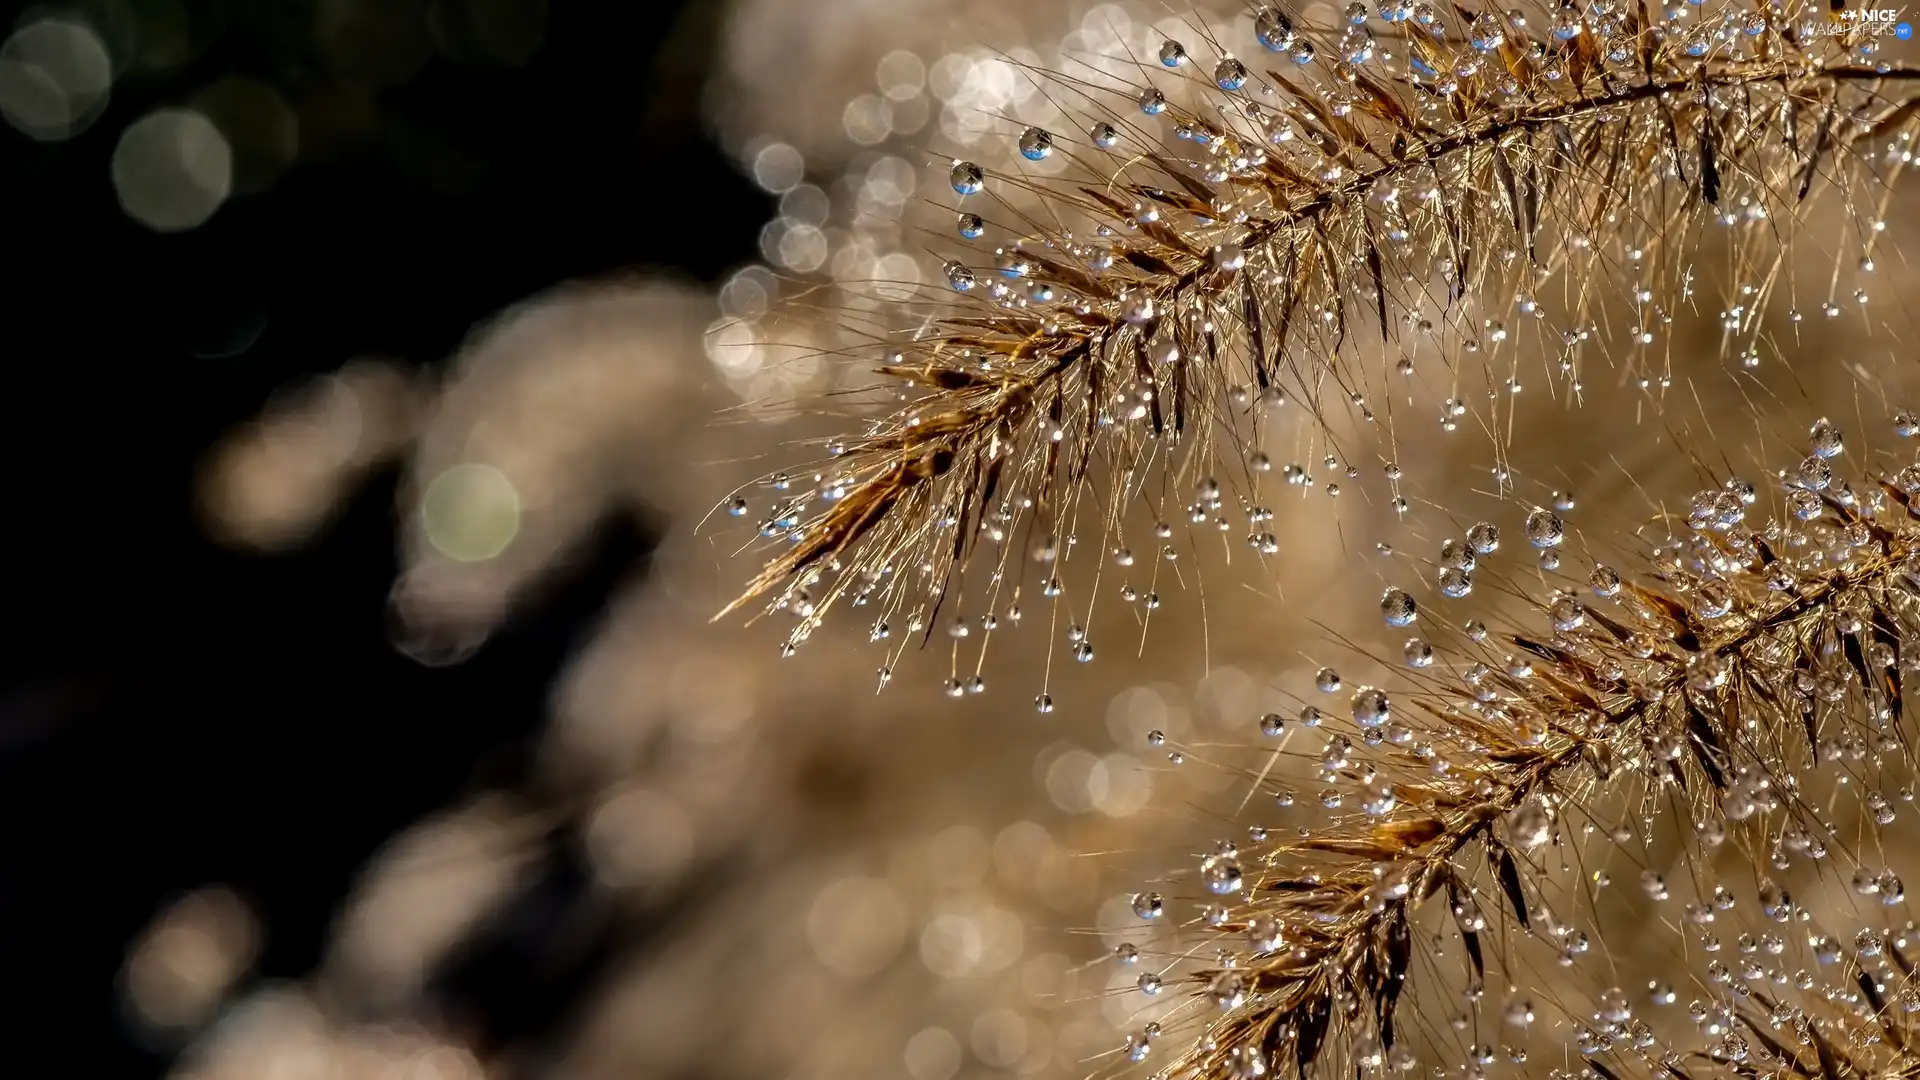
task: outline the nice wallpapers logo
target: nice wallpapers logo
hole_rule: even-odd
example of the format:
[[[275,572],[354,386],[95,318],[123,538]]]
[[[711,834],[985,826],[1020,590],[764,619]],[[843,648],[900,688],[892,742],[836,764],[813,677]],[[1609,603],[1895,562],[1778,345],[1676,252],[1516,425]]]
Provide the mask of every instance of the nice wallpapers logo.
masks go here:
[[[1902,41],[1910,40],[1914,32],[1911,24],[1901,18],[1905,9],[1883,8],[1868,8],[1850,9],[1841,7],[1835,12],[1843,29],[1863,30],[1876,36],[1889,33]]]

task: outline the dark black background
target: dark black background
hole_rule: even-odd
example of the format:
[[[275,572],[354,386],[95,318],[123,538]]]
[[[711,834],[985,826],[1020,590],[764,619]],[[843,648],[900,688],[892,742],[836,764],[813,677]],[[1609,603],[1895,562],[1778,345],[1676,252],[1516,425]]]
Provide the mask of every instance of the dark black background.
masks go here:
[[[548,682],[618,580],[645,570],[646,528],[611,525],[568,582],[462,667],[429,670],[396,654],[385,635],[384,608],[395,564],[393,477],[380,477],[304,552],[283,558],[234,554],[203,537],[190,505],[193,470],[210,444],[287,382],[370,353],[424,366],[440,363],[477,319],[560,280],[661,266],[710,282],[747,258],[770,205],[710,144],[698,116],[721,3],[552,1],[542,47],[524,67],[479,72],[437,57],[405,84],[357,94],[376,111],[374,136],[352,151],[294,165],[269,191],[228,202],[207,225],[161,236],[125,216],[115,200],[108,165],[118,131],[151,108],[180,103],[218,77],[241,73],[296,95],[326,85],[324,65],[297,45],[310,3],[192,5],[208,45],[184,67],[122,79],[104,116],[68,143],[36,143],[9,128],[0,133],[0,258],[7,262],[4,358],[5,648],[0,651],[0,953],[16,1060],[41,1059],[86,1076],[158,1075],[170,1058],[124,1023],[114,981],[129,941],[172,896],[208,882],[229,883],[257,907],[269,934],[255,978],[298,977],[310,969],[353,872],[392,833],[475,786],[513,780],[519,742],[541,721]],[[572,872],[564,853],[491,944],[443,974],[441,991],[486,1048],[537,1040],[561,1024],[593,964],[542,957],[540,935],[570,918]],[[457,183],[426,183],[401,164],[417,139],[456,149],[466,166]],[[211,360],[205,353],[265,317],[266,332],[239,355]]]

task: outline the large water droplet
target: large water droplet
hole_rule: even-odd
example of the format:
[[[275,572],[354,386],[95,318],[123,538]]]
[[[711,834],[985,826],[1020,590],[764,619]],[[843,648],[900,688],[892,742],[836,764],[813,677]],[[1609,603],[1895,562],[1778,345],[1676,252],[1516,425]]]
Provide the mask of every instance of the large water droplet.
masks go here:
[[[1565,530],[1564,523],[1557,514],[1544,508],[1536,508],[1528,517],[1525,524],[1525,533],[1530,543],[1537,548],[1544,549],[1556,547],[1563,542]]]
[[[950,176],[951,185],[956,192],[962,195],[970,195],[980,191],[984,183],[984,173],[980,165],[967,161],[955,161]]]

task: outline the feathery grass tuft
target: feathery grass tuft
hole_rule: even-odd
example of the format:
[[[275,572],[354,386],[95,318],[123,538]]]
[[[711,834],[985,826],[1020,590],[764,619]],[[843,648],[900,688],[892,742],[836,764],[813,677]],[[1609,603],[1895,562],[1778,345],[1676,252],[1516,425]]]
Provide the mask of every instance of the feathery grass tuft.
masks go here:
[[[1284,445],[1309,462],[1282,470],[1290,485],[1335,494],[1370,459],[1387,463],[1383,504],[1408,513],[1395,446],[1408,422],[1479,431],[1495,459],[1496,499],[1511,495],[1506,457],[1523,384],[1543,380],[1553,407],[1579,407],[1604,378],[1614,413],[1659,426],[1698,461],[1726,455],[1672,427],[1667,390],[1720,370],[1745,391],[1764,386],[1808,319],[1860,306],[1892,180],[1910,160],[1920,71],[1878,61],[1875,34],[1808,4],[1669,8],[1595,0],[1581,7],[1388,4],[1315,28],[1271,6],[1252,12],[1257,43],[1167,42],[1151,79],[1034,73],[1086,132],[1028,129],[1009,135],[1029,170],[952,163],[964,247],[944,264],[951,297],[902,305],[901,322],[921,324],[881,368],[905,401],[808,471],[778,476],[761,532],[782,545],[738,601],[792,614],[791,650],[841,604],[874,609],[872,636],[909,645],[948,618],[991,634],[1034,592],[1069,613],[1079,659],[1092,588],[1067,572],[1079,540],[1092,538],[1094,568],[1174,559],[1215,530],[1267,557],[1282,549],[1259,485]],[[1163,948],[1124,951],[1148,997],[1180,984],[1183,1003],[1130,1036],[1122,1056],[1178,1078],[1480,1076],[1546,1050],[1554,1077],[1920,1077],[1920,989],[1900,878],[1914,758],[1901,692],[1920,650],[1920,465],[1843,479],[1839,428],[1820,420],[1803,459],[1759,488],[1726,478],[1694,496],[1682,526],[1619,571],[1595,564],[1584,589],[1521,590],[1542,626],[1396,644],[1405,685],[1353,687],[1329,668],[1316,681],[1345,704],[1261,721],[1283,744],[1245,777],[1252,792],[1292,806],[1283,774],[1302,738],[1321,783],[1306,826],[1213,845],[1190,875],[1200,916]],[[1457,599],[1500,544],[1485,522],[1440,548],[1437,589]],[[1519,529],[1555,583],[1567,530],[1556,510],[1534,506]],[[1619,986],[1615,962],[1639,950],[1674,976],[1647,988]],[[1420,600],[1393,587],[1380,600],[1389,627],[1416,624]],[[1143,890],[1135,912],[1161,920],[1169,898]]]
[[[1214,898],[1186,946],[1142,978],[1152,992],[1178,966],[1195,994],[1181,1014],[1200,1025],[1164,1076],[1228,1077],[1490,1067],[1503,1034],[1511,1061],[1524,1064],[1530,1027],[1597,1076],[1906,1076],[1920,1068],[1920,985],[1899,872],[1915,839],[1895,808],[1911,801],[1915,759],[1902,693],[1920,658],[1920,467],[1849,486],[1833,476],[1839,431],[1824,420],[1814,428],[1813,455],[1778,476],[1785,512],[1753,523],[1754,486],[1735,479],[1695,495],[1683,529],[1659,542],[1637,576],[1595,564],[1584,593],[1557,588],[1538,606],[1535,627],[1500,634],[1472,622],[1454,646],[1414,638],[1405,645],[1406,686],[1350,688],[1330,669],[1318,675],[1319,690],[1350,695],[1338,718],[1316,707],[1262,722],[1269,736],[1318,728],[1319,811],[1298,835],[1217,844],[1189,877]],[[1498,548],[1498,532],[1483,523],[1450,560],[1471,570]],[[1451,1025],[1401,1002],[1434,988],[1468,1010]],[[1554,512],[1536,509],[1524,529],[1537,548],[1555,549],[1565,531]],[[1390,626],[1418,618],[1417,603],[1396,589],[1382,603]],[[1650,988],[1613,984],[1622,964],[1671,973]],[[1290,805],[1295,796],[1261,772],[1255,791]],[[1805,882],[1821,899],[1799,904],[1780,881]],[[1608,901],[1615,874],[1642,902]],[[1128,1045],[1143,1058],[1166,1020]],[[1165,899],[1141,897],[1135,910],[1157,917]]]
[[[945,263],[951,300],[901,305],[901,321],[924,321],[882,367],[906,404],[831,448],[809,483],[779,475],[761,531],[783,545],[729,611],[758,600],[799,618],[789,643],[797,646],[843,600],[879,609],[875,622],[929,632],[949,592],[983,588],[997,600],[1064,590],[1050,556],[1082,530],[1126,548],[1124,521],[1138,504],[1150,508],[1163,541],[1178,518],[1238,531],[1258,554],[1278,549],[1243,478],[1272,464],[1246,417],[1296,411],[1335,483],[1366,448],[1423,411],[1451,429],[1468,415],[1500,446],[1523,378],[1542,376],[1550,396],[1577,405],[1596,361],[1607,378],[1638,381],[1654,401],[1669,383],[1687,312],[1715,319],[1723,363],[1757,365],[1795,335],[1804,312],[1841,310],[1845,259],[1870,265],[1879,206],[1908,154],[1916,72],[1873,60],[1874,38],[1830,21],[1812,5],[1675,8],[1663,19],[1642,6],[1599,0],[1583,9],[1530,5],[1508,10],[1393,3],[1337,27],[1310,28],[1273,8],[1259,8],[1244,59],[1227,43],[1167,44],[1173,68],[1136,82],[1031,73],[1087,131],[1021,131],[1012,172],[954,163],[961,232],[979,236]],[[1832,253],[1834,273],[1814,291],[1794,281],[1788,255],[1805,244]],[[1802,225],[1821,199],[1841,207],[1849,235],[1808,235]],[[1695,292],[1703,262],[1731,283],[1717,305]],[[1015,550],[1031,550],[1042,564],[1033,583]]]

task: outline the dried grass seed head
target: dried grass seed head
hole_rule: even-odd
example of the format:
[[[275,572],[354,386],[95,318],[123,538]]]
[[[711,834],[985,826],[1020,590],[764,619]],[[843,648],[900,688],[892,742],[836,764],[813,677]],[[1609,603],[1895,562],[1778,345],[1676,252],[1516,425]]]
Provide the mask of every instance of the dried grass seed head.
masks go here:
[[[1063,623],[1084,625],[1101,566],[1176,559],[1207,529],[1271,558],[1281,550],[1260,485],[1270,469],[1298,488],[1336,494],[1410,422],[1479,429],[1499,455],[1520,402],[1542,397],[1577,406],[1593,364],[1659,406],[1691,311],[1711,318],[1723,360],[1757,365],[1793,336],[1804,300],[1788,254],[1812,242],[1846,262],[1818,284],[1822,310],[1839,311],[1844,285],[1867,271],[1889,180],[1909,159],[1910,73],[1875,57],[1877,38],[1834,26],[1813,5],[1646,9],[1604,0],[1578,8],[1528,5],[1509,10],[1395,4],[1320,26],[1267,6],[1251,14],[1249,42],[1185,41],[1177,64],[1129,58],[1134,74],[1023,71],[1075,123],[1044,129],[1009,124],[1007,164],[948,161],[956,233],[939,239],[949,292],[890,307],[870,334],[904,403],[807,469],[772,476],[734,501],[779,548],[734,607],[760,600],[797,618],[786,647],[796,648],[836,605],[864,606],[895,653],[957,617],[987,632],[1013,624],[1022,601],[1069,604]],[[1824,203],[1848,229],[1841,244],[1808,229]],[[1710,301],[1698,267],[1708,257],[1727,271]],[[1127,583],[1129,602],[1157,605],[1170,590]],[[1383,470],[1397,509],[1401,466]],[[1092,643],[1071,641],[1074,656],[1091,660]]]

